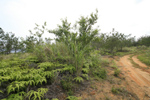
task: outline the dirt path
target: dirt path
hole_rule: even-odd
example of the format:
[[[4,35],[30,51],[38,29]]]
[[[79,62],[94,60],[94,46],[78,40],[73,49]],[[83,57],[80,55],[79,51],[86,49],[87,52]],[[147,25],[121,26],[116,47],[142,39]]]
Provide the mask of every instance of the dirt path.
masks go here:
[[[118,65],[121,66],[122,73],[123,73],[126,78],[127,83],[129,84],[128,88],[133,92],[142,100],[148,100],[147,99],[144,98],[149,98],[150,100],[149,96],[150,98],[150,75],[149,73],[142,70],[138,68],[133,67],[133,66],[129,59],[127,59],[131,57],[128,55],[125,56],[120,58],[119,62],[118,60]],[[133,58],[133,61],[142,67],[147,67],[147,66],[141,63],[136,57],[135,55]]]
[[[134,62],[138,64],[140,67],[146,68],[149,67],[145,64],[139,61],[139,59],[137,59],[137,56],[133,56],[132,58]]]

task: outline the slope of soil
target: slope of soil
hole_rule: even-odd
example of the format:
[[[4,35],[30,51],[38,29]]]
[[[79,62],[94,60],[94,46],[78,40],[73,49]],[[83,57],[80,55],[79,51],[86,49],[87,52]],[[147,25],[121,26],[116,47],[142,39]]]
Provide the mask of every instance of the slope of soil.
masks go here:
[[[130,55],[127,55],[120,58],[116,56],[117,57],[106,57],[104,58],[111,60],[109,61],[115,60],[116,63],[118,67],[121,71],[119,77],[115,77],[114,74],[114,68],[112,67],[104,67],[107,69],[107,73],[108,73],[107,79],[99,81],[91,81],[91,85],[88,85],[86,89],[80,93],[74,94],[78,97],[82,97],[82,99],[80,100],[150,100],[150,73],[147,71],[145,71],[150,69],[145,69],[148,67],[146,66],[142,66],[145,64],[143,64],[138,60],[137,59],[135,55],[132,59],[140,66],[140,68],[136,68],[132,66],[134,65],[129,61]],[[113,87],[114,88],[116,92],[116,89],[120,89],[119,93],[115,94],[112,91]]]
[[[140,99],[141,100],[145,99],[144,100],[150,99],[150,75],[149,73],[142,70],[138,68],[133,67],[133,66],[129,59],[129,55],[127,55],[125,56],[120,58],[119,62],[118,60],[118,65],[121,66],[121,70],[123,74],[126,78],[126,82],[127,81],[129,85],[128,88],[130,88],[133,93],[135,93]],[[143,66],[143,64],[140,64],[142,63],[138,60],[137,59],[136,57],[133,57],[133,60],[137,63],[142,67],[146,67],[148,66]]]
[[[133,56],[132,58],[134,62],[138,64],[140,67],[146,68],[149,67],[145,64],[139,61],[139,59],[137,59],[137,56]]]
[[[138,100],[140,99],[136,96],[137,95],[133,93],[126,89],[126,88],[128,85],[125,80],[117,77],[112,76],[114,75],[109,75],[106,80],[96,81],[96,80],[91,82],[91,85],[88,86],[86,90],[83,91],[78,94],[76,94],[77,97],[81,97],[82,99],[80,100]],[[117,90],[115,89],[119,89],[122,91],[118,91],[120,92],[115,94],[112,92],[112,89],[113,87],[116,92]]]
[[[124,74],[120,74],[119,77],[115,77],[114,74],[114,69],[116,68],[108,66],[110,67],[105,67],[105,68],[107,71],[107,78],[103,80],[92,80],[90,86],[89,84],[85,90],[80,92],[76,94],[75,95],[75,96],[83,98],[80,100],[139,100],[139,99],[136,94],[131,91],[129,87],[128,89],[128,84],[123,75]],[[105,57],[105,59],[109,59],[111,61],[115,60],[111,57]],[[114,92],[115,92],[117,93],[113,93],[112,90],[112,88]]]

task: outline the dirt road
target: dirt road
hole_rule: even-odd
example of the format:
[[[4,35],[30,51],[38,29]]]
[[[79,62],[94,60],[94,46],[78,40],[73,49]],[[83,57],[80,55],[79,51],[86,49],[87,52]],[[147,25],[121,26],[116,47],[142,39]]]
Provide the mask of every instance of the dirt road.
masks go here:
[[[117,62],[120,67],[121,70],[123,75],[124,75],[127,82],[129,84],[127,88],[136,94],[140,99],[141,100],[150,100],[150,73],[149,73],[138,68],[133,67],[133,65],[128,58],[130,58],[130,56],[128,55],[125,56],[120,58],[121,59]],[[147,66],[139,61],[136,57],[135,55],[133,58],[132,58],[134,62],[138,64],[140,67],[144,67],[146,68]],[[147,70],[149,70],[148,68]]]

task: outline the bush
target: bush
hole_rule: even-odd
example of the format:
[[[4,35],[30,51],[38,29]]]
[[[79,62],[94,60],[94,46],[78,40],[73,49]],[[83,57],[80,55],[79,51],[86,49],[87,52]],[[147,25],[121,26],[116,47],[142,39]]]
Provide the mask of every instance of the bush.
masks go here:
[[[119,94],[121,90],[122,89],[118,88],[112,87],[111,92],[114,94]]]
[[[62,86],[63,89],[67,91],[71,90],[72,89],[74,84],[73,81],[73,77],[68,75],[66,76],[64,76],[62,80],[60,82]]]
[[[34,54],[38,59],[39,62],[51,61],[52,63],[52,61],[56,62],[58,61],[60,63],[67,63],[71,62],[71,58],[69,52],[67,48],[63,43],[58,43],[58,42],[55,44],[47,44],[39,45],[35,46],[34,50]]]
[[[120,71],[117,67],[114,71],[114,76],[118,77],[120,73]]]
[[[65,80],[61,80],[61,84],[63,89],[67,91],[73,88],[73,83],[70,81]]]
[[[137,46],[137,49],[142,50],[144,50],[148,48],[144,45],[140,45],[142,46]]]
[[[93,75],[98,77],[104,79],[107,77],[107,73],[105,69],[104,68],[100,68],[100,67],[96,69],[95,70],[93,73]]]
[[[38,61],[42,62],[47,61],[47,58],[44,50],[44,46],[40,45],[37,45],[34,49],[34,54],[37,56],[38,60]]]

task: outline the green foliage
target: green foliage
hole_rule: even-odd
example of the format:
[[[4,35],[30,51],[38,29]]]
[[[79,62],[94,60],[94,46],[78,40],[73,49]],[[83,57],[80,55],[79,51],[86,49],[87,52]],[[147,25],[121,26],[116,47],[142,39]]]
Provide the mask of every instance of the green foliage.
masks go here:
[[[1,91],[0,89],[0,93],[3,93],[2,89]]]
[[[72,89],[73,85],[71,81],[67,81],[63,80],[62,79],[61,84],[63,88],[63,89],[68,90]]]
[[[11,96],[5,99],[14,98],[21,98],[20,94],[16,94],[18,93],[23,90],[23,91],[27,90],[30,86],[36,86],[46,84],[48,80],[49,81],[53,82],[55,78],[56,74],[70,72],[68,73],[73,74],[75,71],[75,67],[71,65],[65,64],[61,64],[57,62],[58,63],[46,62],[40,63],[35,67],[28,67],[33,65],[31,65],[30,64],[31,61],[31,64],[35,63],[37,59],[35,58],[37,57],[32,56],[22,57],[24,56],[19,57],[22,59],[18,59],[17,56],[15,58],[11,58],[6,60],[1,61],[0,64],[0,75],[3,75],[1,76],[0,77],[0,81],[1,83],[5,82],[9,82],[10,83],[6,86],[7,88],[7,93]],[[67,81],[63,83],[63,87],[64,87],[69,90],[72,89],[73,86],[71,86],[69,88],[70,83],[72,85],[72,82],[68,83],[68,81]],[[41,97],[37,96],[38,94],[36,90],[36,92],[32,90],[28,93],[28,96],[31,96],[31,99],[33,96],[33,92],[35,96],[35,98],[39,98]],[[28,61],[28,64],[24,64],[25,62],[27,63]],[[10,95],[12,94],[14,94],[14,95]]]
[[[99,66],[99,70],[97,67],[97,70],[93,71],[92,75],[93,73],[93,75],[98,77],[104,79],[107,77],[107,73],[105,69],[104,68],[100,68]]]
[[[82,72],[87,74],[89,72],[89,68],[82,68]]]
[[[74,94],[72,90],[70,88],[67,92],[68,97],[69,96],[72,96]]]
[[[41,45],[36,45],[34,49],[34,54],[37,56],[38,60],[38,61],[42,62],[47,61],[47,59],[44,49],[45,48]]]
[[[26,96],[27,98],[28,96],[29,100],[31,99],[34,100],[38,100],[36,99],[40,100],[41,100],[41,99],[48,90],[47,88],[38,88],[38,90],[36,91],[32,90],[27,93]]]
[[[34,49],[34,53],[40,62],[48,62],[48,61],[52,62],[56,62],[58,61],[60,63],[66,63],[70,64],[72,60],[71,59],[68,48],[66,46],[64,43],[56,42],[56,44],[50,44],[36,45]]]
[[[58,100],[60,99],[54,98],[51,100]]]
[[[80,100],[82,98],[80,97],[73,96],[69,96],[68,95],[67,100]]]
[[[94,51],[91,45],[94,40],[100,41],[97,37],[99,30],[93,28],[98,19],[98,10],[94,15],[93,13],[88,17],[83,17],[82,15],[75,25],[71,28],[71,23],[68,23],[67,19],[62,20],[62,25],[58,25],[58,28],[54,30],[50,30],[46,29],[46,24],[45,22],[41,29],[40,26],[36,24],[35,30],[30,32],[30,36],[27,36],[26,39],[21,38],[21,42],[18,42],[18,38],[15,38],[15,42],[17,45],[13,47],[16,51],[18,47],[23,52],[30,52],[28,53],[20,54],[3,57],[1,62],[0,60],[0,82],[3,85],[2,90],[6,87],[6,92],[8,93],[8,97],[4,100],[10,99],[15,100],[13,99],[23,100],[21,99],[41,100],[44,96],[44,94],[49,90],[41,87],[44,85],[52,85],[61,83],[62,88],[68,92],[65,92],[69,95],[73,95],[73,88],[80,83],[82,83],[86,79],[87,81],[93,72],[97,76],[104,79],[106,76],[106,70],[100,67],[102,63],[101,62],[101,57],[97,49]],[[42,36],[45,30],[56,35],[56,42],[52,44],[50,43],[50,39],[46,38],[46,43],[43,42]],[[78,100],[77,97],[70,96],[66,99],[73,100]],[[23,90],[23,94],[19,93]],[[36,88],[39,88],[36,92]]]
[[[100,61],[102,67],[103,65],[104,67],[109,66],[110,62],[108,59],[101,59],[101,63]]]
[[[15,34],[11,32],[7,33],[5,33],[2,29],[1,27],[0,30],[0,53],[5,54],[10,54],[11,52],[11,50],[15,49],[15,53],[18,46],[18,39],[19,38],[15,37]]]
[[[78,76],[73,79],[74,80],[79,83],[83,82],[84,80],[82,77]]]
[[[119,94],[120,90],[120,88],[118,88],[112,87],[111,92],[114,94]]]
[[[150,36],[143,36],[139,38],[137,42],[137,45],[141,45],[150,46]]]
[[[37,67],[42,68],[45,70],[48,70],[46,69],[52,70],[54,66],[54,64],[50,62],[46,62],[42,63],[39,63],[41,64]]]
[[[117,68],[114,70],[114,76],[118,77],[121,71]]]
[[[117,88],[113,86],[111,89],[111,92],[114,94],[122,95],[127,94],[125,95],[130,95],[132,93],[130,93],[123,87]]]
[[[94,50],[96,51],[91,52],[89,58],[89,62],[87,63],[90,63],[90,66],[95,67],[99,67],[101,64],[101,55],[100,55],[98,50]]]
[[[101,36],[96,38],[99,38],[100,41],[97,41],[97,42],[99,45],[97,49],[100,49],[100,53],[103,55],[115,55],[115,53],[119,51],[123,51],[123,47],[130,46],[134,43],[132,42],[135,42],[135,39],[129,36],[132,36],[130,35],[126,35],[122,33],[120,33],[116,31],[113,29],[111,33],[110,31],[110,34],[108,34],[104,33],[100,35]]]
[[[87,74],[82,74],[82,77],[88,80],[89,80],[89,75]]]
[[[63,89],[68,91],[73,89],[74,83],[72,81],[73,77],[71,76],[64,76],[62,80],[61,79],[61,84]]]
[[[57,37],[56,40],[65,44],[69,53],[69,54],[71,58],[72,64],[75,65],[77,75],[80,75],[82,71],[83,62],[86,56],[89,52],[91,50],[90,45],[90,44],[94,39],[94,37],[98,34],[98,30],[96,29],[92,29],[93,25],[97,22],[98,17],[97,15],[98,11],[97,10],[95,14],[92,13],[90,16],[91,17],[84,17],[82,16],[77,23],[76,25],[75,23],[75,27],[72,28],[71,25],[71,23],[68,23],[67,19],[63,20],[62,21],[62,25],[58,25],[58,28],[55,30],[49,30],[50,33],[54,33],[56,36]],[[71,31],[71,29],[76,29],[73,31]],[[80,28],[77,28],[78,27]]]
[[[138,58],[138,59],[147,65],[150,66],[150,48],[146,49],[148,50],[144,50],[144,53],[136,57]]]
[[[7,98],[1,100],[24,100],[24,95],[26,95],[26,93],[24,92],[20,92],[16,94],[12,94]]]

